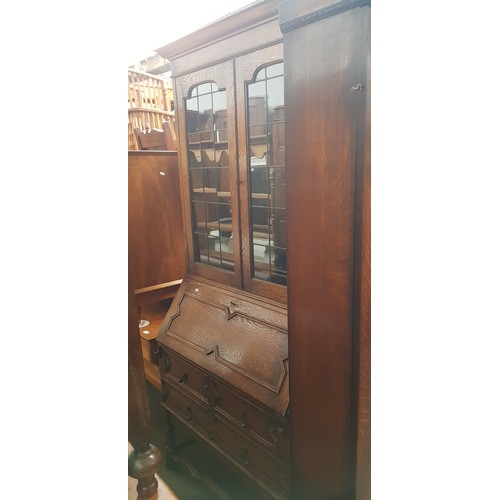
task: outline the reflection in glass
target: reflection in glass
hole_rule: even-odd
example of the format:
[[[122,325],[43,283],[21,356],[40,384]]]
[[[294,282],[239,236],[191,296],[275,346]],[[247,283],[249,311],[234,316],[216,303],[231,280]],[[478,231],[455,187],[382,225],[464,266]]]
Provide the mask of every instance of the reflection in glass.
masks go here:
[[[209,235],[208,239],[209,243],[208,253],[209,263],[218,267],[221,267],[221,255],[220,238],[214,235]]]
[[[255,81],[257,81],[262,80],[266,78],[266,68],[263,68],[257,73],[255,77]]]
[[[231,200],[229,178],[229,159],[227,145],[227,124],[226,91],[218,89],[215,83],[207,82],[192,89],[190,98],[186,99],[186,130],[188,138],[188,160],[190,176],[192,219],[195,260],[225,269],[234,270],[234,260],[232,238]]]
[[[200,232],[207,233],[207,220],[205,210],[205,203],[198,201],[192,202],[193,217],[193,221],[195,225],[195,231]]]
[[[208,238],[206,234],[194,233],[195,251],[195,260],[209,263],[208,262]]]
[[[271,123],[277,119],[282,120],[285,119],[280,117],[275,117],[274,113],[276,109],[284,106],[284,81],[282,76],[267,81],[267,96],[268,122]]]
[[[273,250],[271,270],[271,281],[282,285],[286,285],[287,281],[287,252],[286,248],[281,248],[275,247]]]
[[[271,274],[270,275],[271,267],[271,248],[265,245],[253,244],[253,261],[254,277],[268,281],[270,280]]]
[[[252,250],[252,274],[254,278],[283,285],[287,285],[287,222],[285,194],[286,190],[285,170],[284,117],[284,93],[283,62],[259,69],[253,82],[247,84],[248,156],[250,211],[250,219]]]
[[[268,168],[264,165],[265,166],[258,165],[256,161],[255,164],[251,167],[250,172],[250,179],[251,201],[251,205],[261,205],[263,201],[259,202],[258,200],[265,200],[265,204],[267,207],[267,202],[269,198],[269,175]]]
[[[214,113],[222,112],[220,111],[226,112],[226,91],[218,91],[212,94],[213,105],[213,109]]]
[[[282,76],[284,72],[283,63],[278,63],[273,65],[265,67],[266,73],[266,75],[268,79],[272,78],[276,76]]]
[[[286,209],[286,202],[285,198],[286,190],[286,186],[285,167],[271,167],[269,170],[269,177],[268,175],[271,196],[270,197],[270,206],[273,207]]]
[[[203,94],[211,93],[212,91],[212,83],[208,82],[209,83],[202,84],[197,86],[197,95],[199,96]],[[213,85],[216,87],[217,87],[215,84]]]
[[[266,107],[266,81],[261,81],[248,85],[248,98],[247,102],[248,112],[248,125],[251,126],[266,124],[267,122]]]

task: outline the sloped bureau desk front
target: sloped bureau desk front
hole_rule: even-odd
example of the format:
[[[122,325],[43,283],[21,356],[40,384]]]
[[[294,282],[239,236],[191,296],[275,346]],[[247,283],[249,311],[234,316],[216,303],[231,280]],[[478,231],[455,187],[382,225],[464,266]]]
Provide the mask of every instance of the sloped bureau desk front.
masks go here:
[[[244,292],[187,275],[158,334],[160,371],[165,408],[188,426],[201,439],[233,466],[247,476],[272,498],[286,497],[287,485],[288,443],[286,421],[288,405],[288,347],[286,307],[268,300],[263,300]]]

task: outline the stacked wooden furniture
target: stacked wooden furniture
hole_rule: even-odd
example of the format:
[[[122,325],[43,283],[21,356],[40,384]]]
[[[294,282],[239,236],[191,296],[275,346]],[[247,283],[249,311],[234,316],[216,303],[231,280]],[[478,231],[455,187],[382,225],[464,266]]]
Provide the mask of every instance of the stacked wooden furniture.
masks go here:
[[[278,23],[278,0],[250,6],[244,13],[229,16],[202,30],[158,50],[172,65],[185,226],[188,272],[157,336],[164,405],[169,414],[184,422],[201,441],[251,484],[257,498],[285,498],[288,490],[288,348],[286,294],[286,224],[284,140],[284,91],[282,37]],[[176,454],[178,449],[171,423],[169,433],[169,453]]]
[[[152,128],[146,127],[144,131],[139,127],[134,128],[134,132],[138,145],[138,150],[160,150],[167,151],[165,150],[176,151],[177,149],[174,137],[172,133],[170,122],[164,121],[162,124],[162,129]]]

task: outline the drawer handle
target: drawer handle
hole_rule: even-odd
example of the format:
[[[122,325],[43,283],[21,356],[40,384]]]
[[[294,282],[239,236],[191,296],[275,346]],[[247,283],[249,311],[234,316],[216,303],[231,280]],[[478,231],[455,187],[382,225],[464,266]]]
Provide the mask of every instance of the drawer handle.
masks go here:
[[[248,426],[248,424],[245,419],[246,419],[246,416],[244,411],[241,411],[239,418],[241,428],[247,428]]]
[[[183,374],[178,380],[179,383],[185,383],[187,381],[188,377],[188,373],[183,373]]]
[[[160,348],[159,347],[158,356],[158,362],[160,369],[161,373],[166,373],[168,372],[170,367],[170,363],[167,357],[165,352]]]
[[[220,401],[221,397],[216,393],[214,393],[214,395],[209,398],[209,403],[211,407],[213,407]]]
[[[248,457],[248,451],[244,448],[243,448],[240,454],[240,458],[241,458],[243,464],[247,466],[251,464],[250,463]]]

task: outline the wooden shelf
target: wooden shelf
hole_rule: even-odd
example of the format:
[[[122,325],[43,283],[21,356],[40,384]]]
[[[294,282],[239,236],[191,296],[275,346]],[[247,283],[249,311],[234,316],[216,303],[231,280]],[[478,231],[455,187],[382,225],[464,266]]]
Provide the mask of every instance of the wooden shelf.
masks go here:
[[[197,224],[198,229],[204,229],[217,230],[219,229],[225,232],[232,232],[232,223],[220,223],[217,221],[210,221],[206,223],[206,227],[204,222],[201,222]]]
[[[252,200],[253,199],[265,199],[269,200],[270,199],[270,195],[266,193],[251,193]]]

